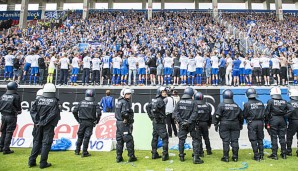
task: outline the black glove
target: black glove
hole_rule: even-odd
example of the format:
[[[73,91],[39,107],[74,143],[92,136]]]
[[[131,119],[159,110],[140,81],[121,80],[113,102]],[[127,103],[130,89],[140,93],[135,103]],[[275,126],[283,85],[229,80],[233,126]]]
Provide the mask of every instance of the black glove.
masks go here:
[[[189,127],[189,123],[187,121],[183,121],[181,125],[182,129],[187,129]]]
[[[215,125],[215,131],[218,132],[219,126],[220,125]]]

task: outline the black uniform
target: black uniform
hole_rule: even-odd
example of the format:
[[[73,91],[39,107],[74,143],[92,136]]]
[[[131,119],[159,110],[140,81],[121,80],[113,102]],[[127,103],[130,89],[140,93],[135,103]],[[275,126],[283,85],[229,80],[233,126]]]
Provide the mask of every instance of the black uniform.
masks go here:
[[[32,106],[30,113],[33,118],[34,123],[35,121],[36,129],[36,135],[35,135],[32,149],[31,154],[29,158],[29,166],[33,166],[36,165],[36,159],[39,153],[41,153],[40,164],[40,168],[45,167],[49,164],[47,162],[49,151],[50,151],[53,140],[54,134],[54,129],[57,125],[59,120],[60,120],[60,111],[58,101],[59,100],[55,97],[42,97],[35,101],[35,102]]]
[[[296,133],[298,137],[298,100],[291,100],[290,103],[294,109],[294,111],[289,115],[288,119],[289,123],[287,131],[287,153],[290,154],[292,153],[292,143],[293,137]],[[298,157],[298,148],[296,152],[297,154]]]
[[[231,144],[233,155],[233,160],[238,160],[239,143],[238,140],[240,136],[240,130],[242,129],[243,121],[243,117],[242,112],[240,108],[236,103],[233,102],[229,103],[223,102],[218,105],[218,106],[215,113],[215,126],[219,126],[219,133],[221,138],[223,142],[223,152],[224,158],[228,159],[229,157],[229,145]]]
[[[7,152],[11,151],[10,150],[9,146],[10,146],[13,133],[16,127],[17,121],[17,115],[21,113],[21,102],[20,97],[17,93],[13,93],[7,92],[5,94],[1,96],[0,107],[0,111],[2,115],[1,122],[1,127],[0,131],[2,134],[1,133],[0,151]]]
[[[151,147],[152,145],[152,154],[155,155],[155,153],[158,157],[157,148],[158,142],[158,138],[159,136],[162,140],[163,144],[163,156],[168,155],[168,149],[169,137],[166,128],[165,117],[166,119],[165,109],[166,103],[165,105],[164,98],[160,97],[151,100],[153,101],[149,104],[148,104],[146,109],[150,119],[152,120],[153,129]]]
[[[184,148],[185,141],[187,137],[187,135],[189,132],[193,140],[192,145],[193,145],[194,155],[197,156],[200,154],[199,149],[201,141],[200,138],[201,138],[198,133],[195,129],[195,123],[198,118],[196,117],[198,116],[197,109],[195,102],[190,98],[184,98],[182,95],[182,98],[177,104],[173,113],[175,118],[179,125],[179,130],[178,134],[179,142],[179,156],[181,157],[185,157]]]
[[[211,148],[209,136],[209,129],[212,123],[212,116],[211,114],[212,110],[210,105],[204,102],[204,104],[198,104],[196,105],[198,114],[198,118],[196,122],[196,130],[198,131],[201,138],[198,139],[201,141],[200,146],[200,155],[204,154],[202,143],[202,136],[204,139],[208,155],[209,154],[211,154]]]
[[[84,139],[83,150],[83,154],[87,152],[89,141],[93,131],[93,127],[99,122],[101,116],[101,112],[100,107],[97,102],[91,101],[83,100],[74,108],[73,113],[75,118],[80,124],[80,126],[78,132],[77,131],[78,137],[76,151],[77,155],[79,153]]]
[[[269,130],[271,138],[272,144],[272,154],[276,156],[277,155],[278,145],[277,141],[277,137],[278,135],[281,147],[281,152],[282,154],[286,154],[286,146],[285,137],[286,133],[287,125],[285,118],[286,115],[291,113],[294,111],[293,107],[284,100],[283,99],[277,100],[279,99],[272,99],[268,100],[265,112],[265,123],[270,125],[270,130]]]
[[[116,139],[117,143],[116,148],[117,157],[122,157],[123,150],[124,144],[125,142],[128,152],[128,156],[133,158],[134,154],[134,142],[132,134],[133,128],[134,118],[134,114],[131,108],[131,103],[127,99],[120,97],[117,102],[115,111],[116,123],[117,130],[116,131]]]
[[[265,120],[264,114],[265,108],[263,103],[255,98],[254,98],[247,100],[249,101],[244,104],[244,109],[243,114],[244,112],[244,118],[247,120],[248,124],[247,126],[248,130],[248,136],[251,143],[251,145],[253,149],[255,159],[259,159],[263,157],[264,155],[263,141],[264,137],[264,130],[263,132],[264,126],[264,118]]]

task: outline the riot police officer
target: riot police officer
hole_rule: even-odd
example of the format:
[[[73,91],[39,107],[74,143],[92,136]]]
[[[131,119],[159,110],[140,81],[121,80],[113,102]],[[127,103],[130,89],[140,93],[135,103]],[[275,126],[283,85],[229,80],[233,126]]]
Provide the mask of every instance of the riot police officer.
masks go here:
[[[287,147],[287,155],[292,156],[292,145],[293,137],[296,133],[298,137],[298,90],[296,89],[291,89],[289,92],[290,99],[291,99],[289,102],[295,110],[289,115],[288,120],[289,122],[287,132],[287,143],[286,141]],[[298,156],[298,148],[296,152],[297,158]]]
[[[10,149],[11,140],[13,135],[13,133],[16,128],[17,120],[17,115],[22,113],[21,112],[21,102],[19,94],[18,96],[17,90],[18,86],[16,82],[9,82],[7,85],[7,89],[6,93],[1,96],[0,105],[0,111],[2,115],[1,122],[1,127],[0,132],[2,133],[1,135],[0,148],[0,152],[3,152],[3,154],[9,154],[14,153],[14,151]]]
[[[38,120],[37,122],[36,119],[37,114],[35,111],[34,113],[30,113],[32,120],[34,124],[33,130],[32,132],[32,136],[35,137],[36,133],[36,124],[38,124]],[[37,101],[41,96],[42,98],[43,93],[43,89],[39,89],[41,90],[38,90],[36,94],[36,98],[33,104],[34,105],[36,105]]]
[[[83,150],[82,157],[87,157],[92,155],[87,151],[88,147],[90,138],[92,136],[93,128],[99,122],[101,115],[101,111],[100,107],[96,101],[95,103],[95,90],[90,89],[85,91],[85,99],[81,101],[78,105],[76,105],[73,111],[74,116],[76,120],[80,123],[80,126],[78,132],[77,131],[78,137],[77,144],[75,152],[75,155],[80,155],[81,146],[83,143]]]
[[[126,143],[127,151],[128,149],[129,162],[132,162],[137,160],[134,153],[134,142],[132,134],[133,128],[134,118],[134,114],[132,108],[131,110],[131,105],[130,101],[132,92],[130,88],[125,88],[120,92],[120,97],[116,105],[115,115],[116,119],[116,128],[117,126],[116,135],[116,140],[117,142],[116,147],[116,151],[117,155],[116,160],[118,163],[122,161],[123,161],[123,159],[122,155],[123,151],[124,143]]]
[[[41,155],[40,162],[40,168],[46,168],[51,166],[51,163],[47,163],[48,157],[49,152],[53,141],[54,133],[54,129],[57,125],[60,118],[59,100],[56,97],[56,88],[54,84],[49,83],[44,85],[43,92],[43,96],[38,99],[31,109],[30,114],[36,115],[35,119],[36,132],[30,157],[28,164],[30,168],[36,166],[36,159],[40,152]]]
[[[264,105],[261,101],[256,99],[257,95],[257,93],[255,89],[254,88],[250,88],[246,90],[246,95],[249,101],[245,103],[244,106],[243,114],[248,123],[247,127],[248,129],[248,136],[252,146],[254,154],[254,160],[259,161],[263,159],[264,153],[263,143],[264,135],[264,130],[263,132],[264,126],[264,113],[265,109]]]
[[[280,88],[276,87],[273,87],[270,91],[271,100],[268,100],[267,105],[265,111],[265,120],[266,128],[269,129],[272,145],[272,154],[267,157],[273,159],[277,160],[278,159],[277,155],[278,147],[277,138],[278,136],[280,142],[281,148],[281,157],[286,160],[286,144],[285,139],[287,124],[284,117],[294,111],[293,107],[284,100],[283,100],[281,96],[281,92]]]
[[[233,98],[233,92],[228,89],[223,92],[223,102],[220,103],[217,108],[215,114],[215,129],[217,133],[218,129],[219,129],[219,133],[221,138],[223,142],[223,156],[221,160],[225,162],[229,162],[229,145],[231,144],[233,153],[232,160],[236,162],[238,161],[238,158],[239,144],[238,140],[240,136],[240,130],[242,130],[243,126],[243,121],[244,121],[241,109],[240,108],[234,101]]]
[[[204,101],[204,96],[201,92],[197,92],[194,96],[194,101],[195,99],[198,114],[198,118],[196,121],[196,130],[198,131],[201,138],[199,138],[201,142],[203,136],[203,140],[204,139],[207,151],[207,155],[211,155],[212,154],[209,136],[209,130],[207,130],[211,127],[212,121],[212,114],[211,116],[212,109],[210,105]],[[202,146],[202,141],[200,144],[200,157],[203,157],[204,155],[203,147]]]
[[[165,87],[160,87],[157,89],[156,98],[151,100],[153,101],[147,105],[146,109],[149,117],[152,121],[153,129],[151,147],[152,145],[152,159],[162,158],[160,157],[157,151],[158,137],[162,138],[163,146],[162,160],[165,161],[169,159],[168,149],[169,137],[166,129],[165,118],[166,118],[165,109],[166,105],[164,101],[167,96],[167,91]]]
[[[199,157],[200,137],[198,133],[195,129],[195,125],[196,121],[198,118],[197,108],[195,103],[192,98],[194,94],[194,90],[190,87],[187,87],[184,91],[184,93],[181,99],[177,104],[173,114],[175,118],[179,125],[179,130],[178,134],[179,142],[179,153],[180,161],[185,161],[184,145],[188,132],[191,135],[193,142],[192,142],[194,154],[193,161],[194,164],[201,164],[204,162]]]

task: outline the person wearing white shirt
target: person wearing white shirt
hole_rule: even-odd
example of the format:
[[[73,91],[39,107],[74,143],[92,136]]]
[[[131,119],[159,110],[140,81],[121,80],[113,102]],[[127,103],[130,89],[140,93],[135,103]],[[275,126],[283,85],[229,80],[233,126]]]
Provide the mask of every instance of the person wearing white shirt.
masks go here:
[[[99,54],[97,53],[95,53],[94,58],[92,60],[92,84],[99,85],[100,69],[101,62],[99,58]]]
[[[219,59],[215,54],[213,51],[213,56],[211,56],[211,57],[210,61],[211,59],[212,68],[211,72],[212,76],[212,85],[218,85],[218,75],[219,67],[218,69],[219,65]]]
[[[279,85],[280,83],[280,61],[276,55],[275,57],[271,58],[272,66],[272,71],[273,77],[276,82],[275,86],[276,85]]]
[[[102,75],[102,79],[101,81],[103,85],[104,83],[104,78],[107,79],[108,83],[107,83],[109,86],[110,82],[110,71],[112,60],[109,52],[106,52],[105,56],[102,57],[102,68],[103,66]]]
[[[225,76],[226,84],[227,86],[231,86],[232,84],[233,77],[232,76],[233,60],[229,54],[227,54],[226,63],[226,71]]]
[[[144,56],[142,53],[141,56],[140,54],[137,58],[138,69],[139,81],[139,85],[144,85],[145,82],[146,68]]]
[[[113,74],[112,81],[112,85],[119,85],[120,80],[121,68],[122,58],[121,60],[120,56],[113,56],[112,62],[113,68]],[[117,80],[115,80],[116,74],[117,76]]]
[[[239,57],[240,62],[241,61],[240,67],[239,70],[240,78],[239,82],[240,80],[240,85],[244,86],[245,84],[245,68],[244,61],[245,63],[245,58],[244,58],[240,56]],[[239,55],[238,53],[237,55]]]
[[[180,73],[181,81],[181,85],[186,85],[186,79],[187,71],[188,59],[185,55],[184,53],[180,58],[179,60],[180,64]]]
[[[47,83],[52,83],[53,79],[53,77],[55,69],[56,65],[55,67],[57,61],[57,57],[56,59],[54,52],[52,56],[50,59],[49,63],[48,72]]]
[[[9,49],[8,53],[9,54],[4,57],[5,61],[5,69],[4,76],[4,80],[6,80],[6,76],[8,76],[10,82],[11,78],[12,80],[13,74],[13,59],[16,57],[12,55],[12,51],[10,50]]]
[[[25,64],[24,66],[23,81],[27,80],[26,79],[26,77],[27,73],[31,67],[32,58],[33,56],[32,55],[33,53],[32,52],[28,52],[28,54],[25,58],[25,62],[24,60]]]
[[[204,59],[201,55],[200,53],[195,59],[196,63],[196,81],[198,85],[201,85],[202,83],[202,78],[204,63]]]
[[[168,133],[169,137],[172,138],[172,133],[174,130],[174,135],[177,136],[177,129],[175,123],[175,121],[172,116],[173,113],[177,103],[173,97],[171,95],[171,91],[168,91],[168,98],[167,96],[164,100],[166,104],[165,108],[166,118],[165,120],[167,125]]]
[[[248,54],[245,58],[244,62],[245,68],[245,72],[246,80],[249,86],[251,86],[252,80],[252,73],[251,60],[250,62],[249,57]]]
[[[34,85],[36,85],[37,77],[38,72],[39,74],[39,70],[38,59],[41,57],[38,55],[38,51],[37,50],[33,56],[32,54],[31,60],[32,58],[31,65],[31,73],[29,81],[29,85],[30,83],[31,85],[32,77],[34,77]]]
[[[270,60],[267,56],[263,55],[260,59],[260,61],[262,68],[262,75],[264,78],[265,86],[269,86],[270,85],[269,81],[270,83],[270,76],[269,78],[270,72],[269,68],[270,66]]]
[[[298,81],[298,59],[294,53],[292,56],[292,61],[290,62],[292,65],[293,74],[294,78],[294,85],[297,85],[298,84],[297,79]]]
[[[137,55],[131,54],[129,58],[128,58],[129,74],[128,83],[129,87],[131,84],[132,75],[133,73],[133,78],[134,78],[133,82],[136,86],[136,73],[137,65],[136,67],[137,61]]]
[[[194,78],[196,70],[196,63],[195,59],[194,59],[192,54],[189,55],[188,64],[188,85],[190,85],[194,86]]]
[[[83,86],[86,85],[88,86],[89,84],[90,73],[91,63],[91,56],[90,58],[89,53],[86,53],[88,54],[84,57],[82,63],[83,61],[83,69],[82,84]]]
[[[71,85],[76,85],[78,73],[79,73],[80,64],[80,60],[78,56],[79,56],[79,54],[75,54],[77,55],[72,59],[72,64],[71,62],[72,68],[72,72],[71,81]]]
[[[62,55],[59,61],[60,67],[60,84],[58,85],[67,85],[68,75],[68,71],[70,63],[70,61],[68,57],[67,57],[65,53],[60,54]]]
[[[261,85],[261,72],[260,59],[256,54],[252,60],[251,58],[251,64],[253,68],[253,74],[255,78],[256,76],[256,79],[257,85]]]
[[[170,86],[171,82],[171,78],[173,67],[173,58],[169,56],[171,55],[170,52],[167,52],[166,56],[163,61],[164,67],[164,85],[168,85],[169,84]]]

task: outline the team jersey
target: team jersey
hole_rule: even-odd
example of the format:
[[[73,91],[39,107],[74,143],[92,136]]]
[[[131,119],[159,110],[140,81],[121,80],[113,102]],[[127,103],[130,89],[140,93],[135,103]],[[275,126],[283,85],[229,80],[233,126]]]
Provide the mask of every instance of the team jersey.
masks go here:
[[[293,60],[292,58],[292,64],[293,62],[292,67],[293,70],[298,69],[298,58],[294,58]]]
[[[145,61],[144,57],[143,56],[139,56],[137,59],[139,69],[140,68],[146,68]]]
[[[83,59],[83,68],[89,68],[90,70],[91,64],[91,57],[87,56],[86,55]]]
[[[251,61],[253,68],[260,68],[260,59],[258,58],[252,58]]]
[[[280,63],[279,59],[275,58],[273,58],[271,59],[272,63],[272,69],[280,69]]]
[[[120,69],[121,68],[121,64],[122,60],[120,57],[114,57],[112,60],[113,68],[116,69]]]
[[[38,59],[41,57],[38,55],[32,55],[31,59],[32,59],[31,63],[31,67],[38,67]]]
[[[245,69],[252,69],[251,65],[251,61],[249,60],[245,60]]]
[[[239,57],[240,62],[241,60],[240,68],[245,68],[244,62],[245,60],[245,58],[241,57]]]
[[[75,68],[79,68],[79,58],[78,57],[74,57],[72,60],[72,67]]]
[[[26,63],[30,63],[31,65],[32,59],[32,55],[27,55],[25,58]]]
[[[185,56],[181,56],[179,61],[180,63],[180,69],[187,69],[188,62],[188,58]]]
[[[55,63],[57,59],[53,56],[54,57],[51,57],[50,61],[49,68],[55,68]]]
[[[196,67],[199,68],[203,68],[204,62],[204,58],[200,56],[197,56],[195,59],[196,63]]]
[[[173,58],[169,57],[165,57],[164,60],[164,68],[172,68],[173,62]]]
[[[262,57],[261,59],[260,57],[260,61],[262,64],[261,63],[262,67],[263,68],[269,68],[270,64],[270,59],[266,57]]]
[[[189,58],[188,61],[188,71],[191,72],[197,71],[196,70],[196,60],[193,58]]]
[[[136,68],[137,59],[134,57],[129,57],[128,60],[129,69],[136,69],[137,67]]]
[[[110,68],[110,64],[112,61],[110,57],[111,56],[105,56],[102,58],[103,68]]]
[[[13,60],[14,56],[12,55],[7,55],[4,57],[5,61],[5,66],[13,66]]]
[[[60,68],[63,69],[68,69],[68,65],[70,61],[69,62],[69,58],[61,58],[59,62],[60,62]]]
[[[219,64],[219,60],[217,56],[212,56],[210,60],[211,60],[212,64],[212,68],[218,68]]]
[[[227,59],[227,69],[232,69],[233,62],[232,58],[228,58],[230,59]]]
[[[98,58],[93,58],[92,61],[92,70],[100,70],[100,59]]]

